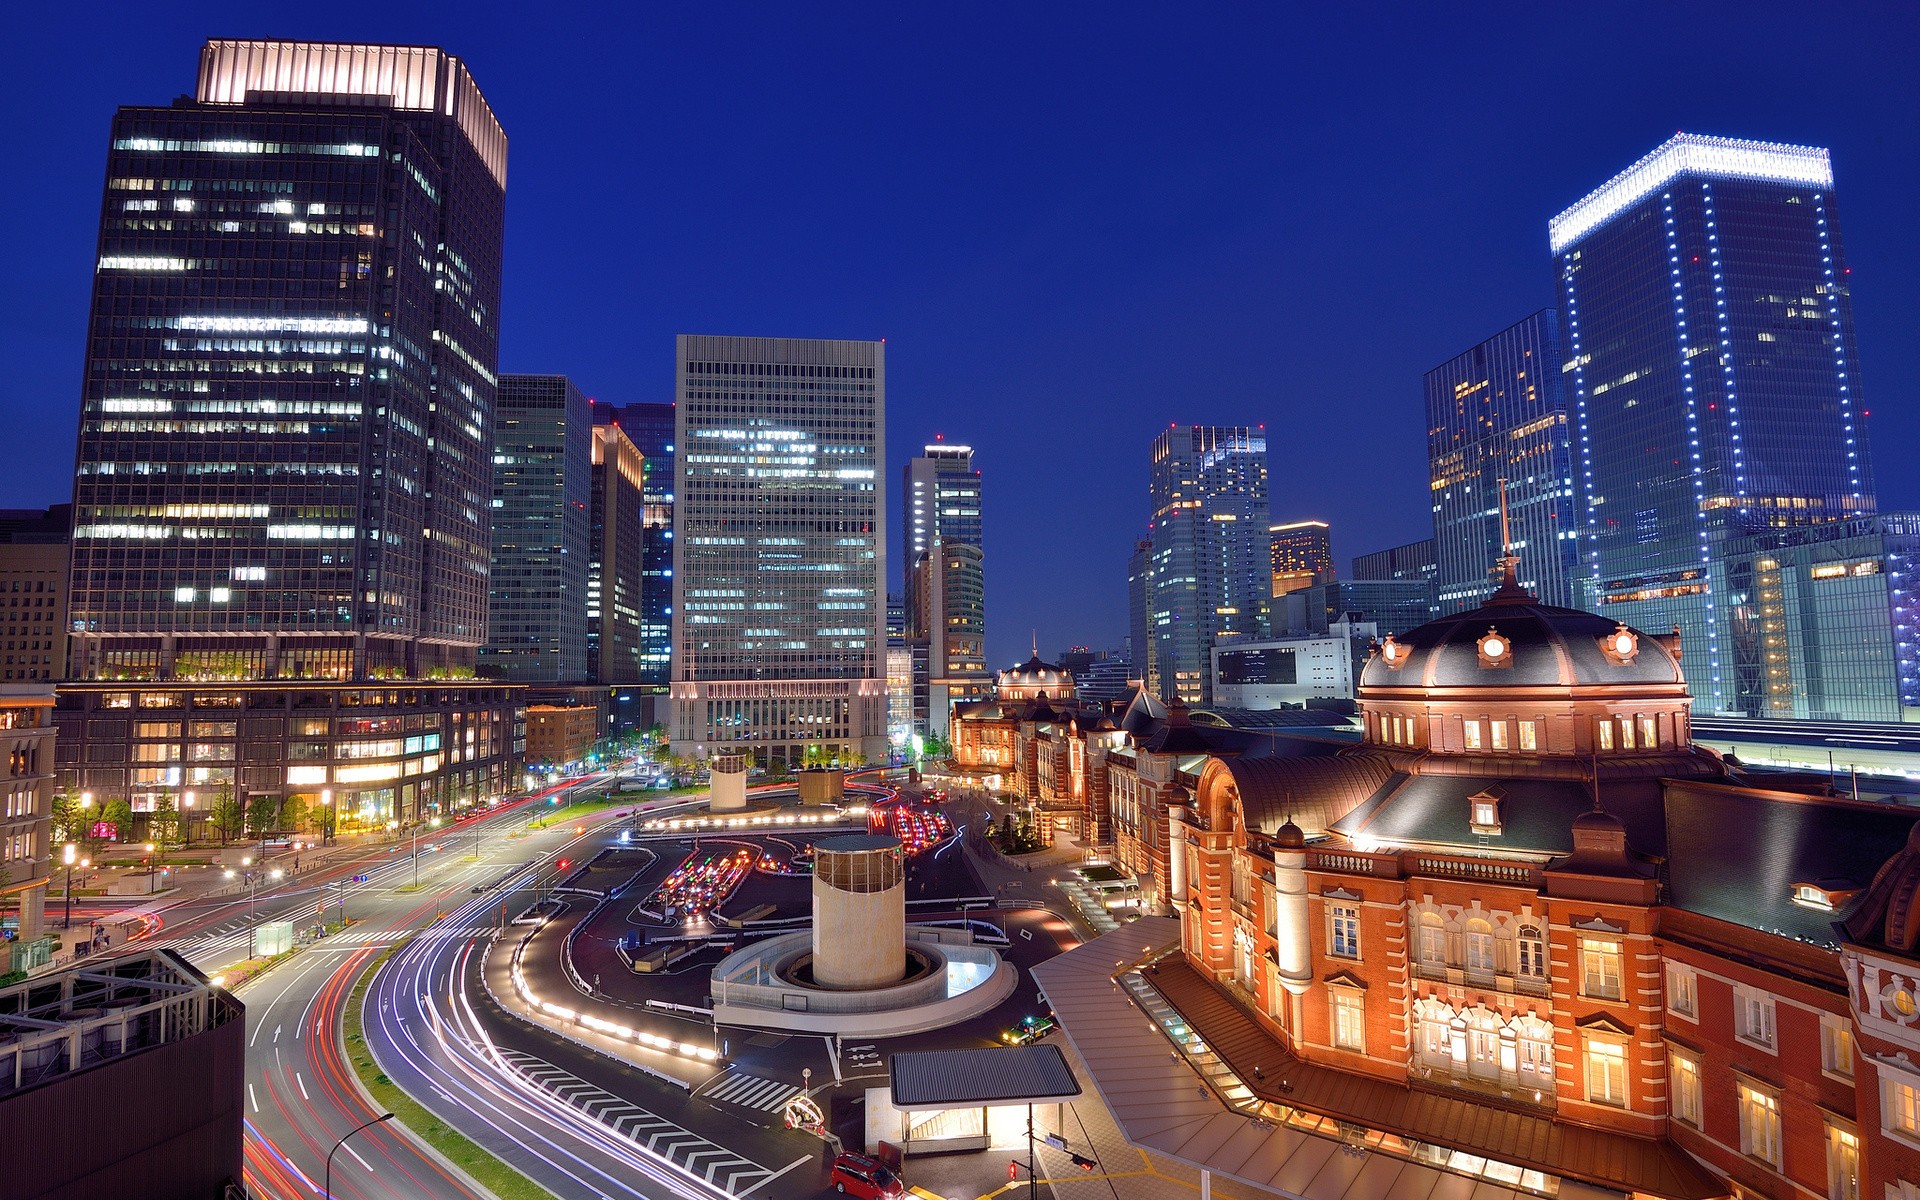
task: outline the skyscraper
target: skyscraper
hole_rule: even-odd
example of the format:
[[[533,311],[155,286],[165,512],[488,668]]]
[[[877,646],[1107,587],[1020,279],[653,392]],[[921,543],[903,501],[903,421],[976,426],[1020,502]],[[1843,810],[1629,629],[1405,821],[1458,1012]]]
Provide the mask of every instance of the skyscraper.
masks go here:
[[[493,456],[492,549],[489,579],[489,638],[479,658],[506,679],[530,683],[582,682],[588,679],[588,622],[594,462],[597,456],[589,400],[566,375],[509,375],[500,377]]]
[[[673,625],[672,743],[693,756],[723,748],[749,749],[764,761],[798,762],[809,750],[849,750],[876,761],[885,754],[887,703],[885,639],[884,343],[681,334],[678,340]]]
[[[633,682],[664,690],[671,677],[672,645],[672,586],[675,459],[675,406],[670,403],[632,403],[621,406],[595,404],[595,423],[617,422],[644,458],[645,470],[643,479],[644,521],[639,627],[639,675]]]
[[[1272,586],[1265,432],[1260,428],[1173,425],[1156,437],[1152,445],[1150,559],[1147,585],[1156,690],[1165,698],[1196,704],[1210,700],[1210,652],[1216,643],[1236,637],[1261,636],[1268,631]]]
[[[511,688],[400,687],[400,682],[470,674],[486,633],[489,524],[507,139],[461,59],[436,48],[214,39],[204,47],[194,94],[167,107],[122,107],[113,120],[91,311],[77,461],[70,611],[76,679],[60,698],[60,740],[78,745],[62,784],[151,809],[163,796],[185,804],[220,791],[310,798],[382,821],[505,790],[514,748]],[[134,751],[124,711],[132,682],[144,707],[172,712],[131,731],[156,740]],[[389,726],[410,735],[350,746],[338,740]],[[236,708],[246,708],[247,737],[236,752]],[[371,693],[347,684],[394,680]]]
[[[1834,526],[1874,510],[1874,485],[1860,408],[1858,355],[1829,157],[1825,149],[1680,134],[1550,221],[1549,230],[1567,344],[1585,573],[1596,611],[1642,629],[1680,628],[1696,706],[1703,711],[1756,715],[1847,715],[1883,712],[1898,683],[1857,676],[1838,690],[1823,688],[1816,708],[1799,664],[1819,663],[1820,650],[1789,645],[1805,633],[1777,610],[1763,571],[1735,570],[1728,542],[1795,527]],[[1891,638],[1878,627],[1861,636]]]
[[[1333,571],[1329,526],[1326,522],[1310,519],[1297,522],[1274,524],[1269,527],[1273,596],[1278,597],[1331,578]]]
[[[1139,539],[1129,555],[1127,572],[1129,616],[1127,643],[1127,654],[1136,677],[1150,692],[1159,693],[1159,681],[1153,633],[1151,584],[1152,580],[1153,548],[1151,540]]]
[[[1502,547],[1501,482],[1504,478],[1512,551],[1518,558],[1519,581],[1544,603],[1568,608],[1578,603],[1573,589],[1578,553],[1567,415],[1560,366],[1563,361],[1558,312],[1542,310],[1427,372],[1424,377],[1433,525],[1437,562],[1436,595],[1440,614],[1476,609],[1494,589]]]
[[[591,526],[586,608],[587,678],[599,684],[639,683],[643,673],[642,611],[645,605],[644,561],[647,535],[644,495],[645,460],[619,424],[593,426]],[[670,586],[664,577],[660,586]]]
[[[946,739],[953,702],[983,697],[993,683],[985,661],[984,570],[981,476],[972,463],[972,447],[935,442],[903,467],[902,518],[908,640],[927,643],[926,727],[915,731]]]

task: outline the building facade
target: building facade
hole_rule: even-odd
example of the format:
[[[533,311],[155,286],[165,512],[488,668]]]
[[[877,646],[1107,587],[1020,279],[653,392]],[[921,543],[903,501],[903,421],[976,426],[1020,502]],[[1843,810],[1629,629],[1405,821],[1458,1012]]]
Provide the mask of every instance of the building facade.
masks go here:
[[[488,580],[489,636],[479,661],[504,679],[526,683],[580,682],[589,679],[588,649],[595,462],[598,452],[589,400],[569,378],[561,375],[503,375],[498,389],[491,512],[492,548]]]
[[[1646,629],[1682,628],[1696,703],[1706,713],[1759,716],[1771,709],[1765,642],[1736,635],[1737,611],[1766,601],[1732,570],[1728,543],[1772,530],[1834,526],[1875,511],[1873,471],[1861,411],[1860,367],[1832,171],[1826,149],[1679,134],[1549,223],[1564,328],[1582,510],[1583,572],[1596,610]],[[1891,671],[1883,679],[1857,680],[1851,697],[1828,696],[1831,712],[1876,712],[1897,701],[1898,681]]]
[[[55,785],[55,730],[52,720],[54,694],[51,684],[0,683],[0,750],[7,754],[4,774],[0,774],[0,906],[15,909],[17,937],[30,941],[40,935],[47,887],[53,870],[51,819]]]
[[[526,762],[530,765],[564,768],[582,762],[593,747],[599,735],[600,720],[597,708],[584,705],[530,704],[526,710]]]
[[[363,732],[402,744],[425,696],[453,693],[421,682],[470,675],[485,638],[506,138],[462,60],[437,48],[216,39],[205,46],[193,95],[168,107],[124,107],[113,118],[91,308],[76,471],[69,613],[71,690],[63,689],[56,721],[76,756],[61,765],[62,783],[142,806],[200,776],[204,786],[323,796],[415,818],[405,801],[457,795],[514,754],[510,695],[430,702],[444,740],[488,728],[489,755],[401,753],[375,765],[355,761]],[[144,726],[167,731],[164,744],[197,758],[145,758]]]
[[[1436,604],[1440,615],[1478,607],[1497,585],[1501,559],[1509,550],[1520,558],[1519,580],[1546,602],[1565,607],[1580,602],[1573,587],[1579,562],[1568,418],[1560,366],[1564,359],[1558,311],[1550,309],[1538,312],[1425,373],[1424,384],[1436,567]]]
[[[750,750],[763,761],[798,763],[809,749],[880,759],[886,752],[886,507],[884,503],[885,372],[883,343],[681,335],[678,344],[673,626],[672,743],[684,753],[703,757],[718,748]]]
[[[1432,537],[1415,542],[1355,556],[1352,562],[1352,579],[1368,581],[1389,580],[1418,580],[1432,582],[1437,576],[1436,549]]]
[[[592,492],[586,601],[587,678],[600,684],[636,684],[644,681],[648,671],[643,625],[646,599],[645,557],[650,533],[644,496],[646,461],[619,424],[605,424],[592,428]],[[670,587],[670,579],[662,577],[657,586]]]
[[[645,459],[643,484],[645,533],[643,552],[640,628],[640,684],[664,690],[671,677],[672,652],[673,532],[675,472],[675,406],[671,403],[632,403],[617,407],[595,404],[595,422],[619,424]]]
[[[1151,544],[1145,580],[1150,636],[1154,643],[1149,682],[1165,698],[1204,704],[1210,695],[1210,651],[1218,641],[1267,634],[1272,594],[1265,428],[1173,425],[1156,437],[1151,448]]]
[[[1433,1169],[1528,1195],[1791,1198],[1912,1196],[1920,1166],[1920,1077],[1910,1065],[1916,1021],[1913,901],[1920,896],[1920,825],[1898,798],[1835,796],[1820,777],[1752,773],[1694,743],[1680,635],[1651,636],[1606,617],[1539,604],[1509,576],[1484,606],[1382,641],[1358,688],[1365,742],[1320,755],[1206,755],[1185,802],[1166,807],[1175,934],[1119,980],[1125,992],[1169,1019],[1175,1055],[1195,1038],[1219,1059],[1202,1076],[1229,1111],[1259,1118],[1275,1164],[1330,1137],[1385,1189],[1403,1172]],[[1074,1004],[1055,1004],[1070,1038],[1077,1040]],[[1212,1159],[1199,1138],[1196,1165],[1233,1169]]]
[[[906,637],[926,644],[927,677],[924,684],[926,724],[916,732],[946,740],[954,703],[984,696],[992,683],[985,659],[985,588],[981,475],[974,467],[972,447],[936,441],[903,467],[901,534],[904,552]]]
[[[1297,522],[1274,524],[1269,527],[1269,536],[1272,572],[1272,595],[1276,597],[1331,579],[1334,573],[1329,524],[1316,519]]]
[[[47,510],[0,510],[0,619],[5,640],[4,654],[0,656],[0,682],[60,680],[66,678],[68,612],[70,505],[59,505]]]
[[[1345,636],[1253,639],[1214,647],[1215,702],[1223,706],[1252,709],[1302,707],[1311,699],[1351,699],[1354,694],[1354,654],[1350,639]]]

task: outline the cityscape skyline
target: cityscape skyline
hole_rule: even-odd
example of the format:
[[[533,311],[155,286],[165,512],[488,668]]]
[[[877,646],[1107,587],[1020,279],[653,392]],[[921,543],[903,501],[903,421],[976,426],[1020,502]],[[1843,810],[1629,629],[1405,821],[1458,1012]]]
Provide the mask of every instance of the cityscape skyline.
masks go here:
[[[1586,68],[1520,61],[1484,99],[1451,98],[1426,115],[1406,103],[1437,78],[1418,41],[1462,48],[1466,35],[1414,24],[1385,44],[1340,23],[1314,31],[1332,60],[1368,49],[1330,104],[1288,113],[1249,92],[1257,64],[1232,48],[1209,80],[1175,62],[1178,102],[1156,116],[1128,101],[1071,148],[1071,132],[1116,96],[1088,78],[1141,53],[1148,31],[1182,44],[1228,40],[1204,13],[1189,30],[1115,21],[1060,80],[1036,81],[1034,51],[987,50],[969,31],[941,27],[950,49],[922,49],[934,18],[862,33],[845,49],[781,14],[740,32],[725,102],[660,105],[685,79],[660,47],[705,36],[706,17],[666,13],[646,30],[615,24],[606,50],[585,49],[562,28],[530,45],[505,16],[462,31],[459,49],[516,135],[501,369],[569,374],[594,398],[616,405],[672,399],[672,336],[689,332],[889,339],[894,386],[890,471],[938,433],[978,446],[981,463],[1006,481],[987,520],[999,578],[1028,582],[999,596],[987,656],[996,667],[1025,657],[1031,629],[1044,646],[1120,643],[1125,631],[1125,565],[1148,484],[1134,447],[1169,421],[1259,425],[1316,449],[1274,475],[1276,512],[1333,522],[1347,556],[1423,537],[1427,518],[1420,422],[1421,372],[1554,301],[1546,221],[1677,129],[1830,147],[1843,190],[1871,438],[1897,445],[1920,433],[1912,384],[1891,371],[1898,333],[1916,319],[1897,282],[1920,258],[1899,203],[1916,181],[1911,131],[1885,128],[1872,114],[1912,108],[1914,85],[1881,57],[1902,38],[1844,23],[1788,38],[1756,22],[1726,23],[1713,61],[1649,45],[1648,86],[1624,104]],[[0,339],[21,370],[1,406],[31,464],[0,481],[0,506],[41,506],[66,500],[91,230],[102,170],[94,146],[117,98],[176,94],[172,65],[207,33],[252,32],[257,16],[215,6],[192,31],[130,18],[80,40],[54,15],[29,18],[29,33],[56,47],[6,86],[32,93],[49,116],[25,133],[45,179],[3,202],[14,227],[41,231],[18,252],[22,281]],[[966,183],[951,199],[933,195],[943,158],[910,149],[859,204],[831,211],[789,189],[780,201],[738,200],[741,162],[821,170],[782,146],[798,119],[864,119],[897,144],[935,126]],[[747,139],[725,161],[644,199],[618,231],[576,200],[568,159],[594,191],[619,191],[626,176],[587,153],[608,123],[562,120],[551,89],[561,45],[580,55],[629,54],[660,73],[614,94],[588,69],[569,71],[568,112],[617,104],[663,116],[637,124],[622,157],[674,162],[686,146],[726,134]],[[1120,467],[1079,480],[1083,503],[1117,514],[1113,525],[1058,548],[1018,536],[1017,521],[1055,487],[1052,446]],[[833,55],[890,50],[872,84],[834,86],[761,130],[791,68],[778,65],[795,36]],[[1810,101],[1730,86],[1747,73],[1800,60],[1812,40],[1844,46],[1855,67]],[[447,42],[437,17],[400,7],[377,33],[388,41]],[[985,168],[989,150],[1036,171],[1047,201],[1021,200]],[[1920,481],[1887,463],[1878,487],[1882,509],[1920,508]],[[1554,16],[1601,60],[1633,31]],[[1498,143],[1517,148],[1514,174],[1462,171],[1454,160]],[[374,31],[302,17],[273,34],[353,38]],[[1543,30],[1495,32],[1467,61],[1502,59]],[[1179,343],[1206,322],[1228,331],[1197,370]],[[576,269],[588,256],[613,255],[607,273],[659,282],[615,289]],[[1068,20],[1028,17],[1035,47],[1057,46]],[[1121,179],[1092,161],[1125,146],[1143,167]],[[1358,132],[1381,123],[1398,160],[1384,163]],[[1340,486],[1361,462],[1387,465],[1377,487]],[[949,98],[964,68],[982,83],[1021,81],[1007,97],[989,85]],[[1514,100],[1551,85],[1562,102],[1543,115]],[[1329,271],[1345,280],[1338,295],[1300,303]],[[1397,334],[1381,343],[1370,324],[1390,304]],[[923,223],[971,212],[937,240]],[[1324,68],[1304,63],[1302,81],[1332,84]],[[702,258],[726,268],[698,276]]]

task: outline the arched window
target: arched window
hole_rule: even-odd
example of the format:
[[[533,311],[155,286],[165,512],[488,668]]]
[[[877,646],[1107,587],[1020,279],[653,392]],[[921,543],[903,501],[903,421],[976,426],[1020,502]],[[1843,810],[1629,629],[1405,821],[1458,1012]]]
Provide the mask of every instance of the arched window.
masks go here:
[[[1546,947],[1541,928],[1535,925],[1521,925],[1518,931],[1516,943],[1517,954],[1516,973],[1521,979],[1544,980],[1547,974]]]
[[[1476,1006],[1465,1011],[1460,1019],[1464,1022],[1467,1042],[1467,1071],[1475,1079],[1497,1080],[1500,1074],[1499,1051],[1502,1024],[1497,1014],[1484,1007]]]
[[[1430,911],[1422,914],[1420,921],[1419,957],[1422,963],[1435,966],[1447,965],[1446,936],[1443,920],[1439,914]]]
[[[1415,1004],[1416,1028],[1416,1051],[1419,1063],[1422,1067],[1435,1072],[1450,1073],[1453,1068],[1454,1023],[1455,1015],[1449,1005],[1427,997]]]
[[[1535,1016],[1527,1015],[1515,1019],[1512,1026],[1516,1036],[1518,1077],[1521,1086],[1542,1089],[1551,1088],[1554,1075],[1553,1050],[1553,1028],[1550,1023]]]
[[[1471,972],[1490,974],[1495,972],[1495,957],[1494,938],[1491,925],[1486,919],[1474,918],[1467,922],[1465,935],[1466,969]]]

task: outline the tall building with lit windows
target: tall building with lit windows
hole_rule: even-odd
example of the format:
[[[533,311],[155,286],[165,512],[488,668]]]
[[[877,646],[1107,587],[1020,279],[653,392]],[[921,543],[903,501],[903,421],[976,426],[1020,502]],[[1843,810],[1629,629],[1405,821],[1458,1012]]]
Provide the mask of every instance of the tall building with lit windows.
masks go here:
[[[812,753],[854,753],[876,762],[885,756],[887,707],[884,343],[681,334],[677,343],[675,535],[670,739],[679,752],[698,757],[722,749],[748,750],[761,761],[799,762]]]
[[[1211,650],[1218,642],[1267,634],[1273,595],[1265,428],[1172,425],[1155,438],[1151,448],[1149,560],[1144,597],[1152,641],[1148,686],[1166,699],[1196,704],[1211,702]]]
[[[439,48],[218,39],[205,44],[193,92],[168,106],[120,108],[111,129],[91,307],[76,473],[69,615],[73,684],[63,688],[57,720],[72,754],[62,784],[150,809],[164,796],[184,809],[224,792],[293,798],[371,820],[410,819],[507,788],[515,738],[512,688],[472,684],[477,650],[485,643],[507,139],[462,59]],[[126,707],[153,717],[129,725]]]
[[[672,648],[672,578],[675,469],[675,404],[639,402],[618,406],[595,404],[595,423],[617,423],[643,457],[644,534],[639,636],[639,683],[664,692],[671,676]]]
[[[488,639],[479,661],[507,679],[529,683],[581,682],[596,677],[589,675],[589,610],[597,607],[593,528],[594,466],[599,460],[588,397],[565,375],[508,375],[501,376],[498,392],[493,470]]]
[[[937,440],[904,466],[901,498],[907,640],[927,645],[925,681],[916,680],[916,709],[925,708],[926,722],[915,732],[947,739],[953,703],[984,697],[994,682],[985,658],[984,553],[982,542],[982,483],[970,447]]]
[[[1444,615],[1476,608],[1494,589],[1503,551],[1501,492],[1504,478],[1507,529],[1522,584],[1550,604],[1566,607],[1579,603],[1574,591],[1578,552],[1567,415],[1560,367],[1563,361],[1559,314],[1550,308],[1534,314],[1427,372],[1424,377],[1438,612]]]
[[[1680,134],[1554,218],[1549,226],[1567,354],[1564,369],[1573,422],[1574,475],[1580,495],[1582,571],[1596,611],[1643,629],[1680,628],[1698,709],[1736,715],[1874,719],[1898,715],[1894,671],[1852,674],[1832,688],[1810,676],[1829,649],[1808,640],[1821,621],[1789,606],[1787,596],[1857,608],[1853,585],[1773,587],[1764,542],[1784,535],[1798,547],[1875,510],[1874,480],[1862,418],[1860,368],[1831,164],[1826,149]],[[1863,636],[1891,640],[1884,621]]]
[[[1325,521],[1309,520],[1274,524],[1268,527],[1272,574],[1272,596],[1279,597],[1330,580],[1334,572],[1329,526]]]

